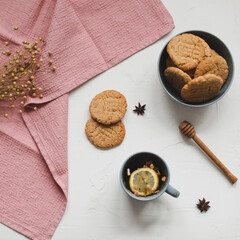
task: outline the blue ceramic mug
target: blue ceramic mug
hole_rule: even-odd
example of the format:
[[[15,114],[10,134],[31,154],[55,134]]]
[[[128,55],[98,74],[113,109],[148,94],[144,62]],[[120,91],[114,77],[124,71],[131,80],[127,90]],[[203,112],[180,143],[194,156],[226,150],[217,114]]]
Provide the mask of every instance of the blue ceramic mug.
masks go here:
[[[137,200],[143,201],[147,201],[155,199],[159,197],[165,192],[172,196],[176,198],[180,195],[179,191],[174,188],[169,184],[170,180],[170,172],[168,167],[165,161],[160,157],[155,154],[148,152],[139,152],[129,157],[124,163],[121,168],[120,173],[120,182],[122,187],[127,194],[131,197]],[[156,168],[159,169],[160,173],[160,177],[159,182],[161,182],[159,190],[160,191],[156,193],[148,196],[137,196],[130,191],[129,182],[128,169],[132,172],[139,168],[143,167],[146,163],[147,162],[148,162],[151,161]],[[162,183],[161,179],[162,176],[166,176],[166,180]]]

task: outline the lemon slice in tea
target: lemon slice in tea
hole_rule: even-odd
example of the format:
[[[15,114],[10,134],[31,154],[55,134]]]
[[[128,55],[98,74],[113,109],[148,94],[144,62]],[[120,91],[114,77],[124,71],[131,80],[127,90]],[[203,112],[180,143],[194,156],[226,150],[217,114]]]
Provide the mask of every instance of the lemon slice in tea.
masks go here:
[[[153,194],[157,189],[158,188],[159,180],[157,173],[153,169],[149,168],[140,168],[136,170],[130,175],[129,184],[131,190],[135,195],[142,196],[147,196]]]

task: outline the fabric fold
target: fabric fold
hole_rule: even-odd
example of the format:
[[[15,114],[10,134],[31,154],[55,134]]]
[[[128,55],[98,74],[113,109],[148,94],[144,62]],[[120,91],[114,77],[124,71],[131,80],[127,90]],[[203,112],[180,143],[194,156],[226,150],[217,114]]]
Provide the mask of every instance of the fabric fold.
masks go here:
[[[23,119],[32,136],[38,147],[41,154],[46,162],[51,173],[53,177],[60,187],[67,198],[68,179],[67,150],[67,140],[68,110],[68,94],[66,94],[46,104],[39,105],[37,111],[25,111],[23,114]]]

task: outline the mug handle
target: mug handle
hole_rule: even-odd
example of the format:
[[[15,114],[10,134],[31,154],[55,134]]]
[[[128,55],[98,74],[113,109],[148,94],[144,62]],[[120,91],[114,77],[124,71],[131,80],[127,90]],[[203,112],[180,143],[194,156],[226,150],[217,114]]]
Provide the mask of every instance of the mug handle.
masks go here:
[[[170,185],[169,184],[166,190],[166,194],[167,193],[172,196],[176,198],[178,198],[180,194],[180,192]]]

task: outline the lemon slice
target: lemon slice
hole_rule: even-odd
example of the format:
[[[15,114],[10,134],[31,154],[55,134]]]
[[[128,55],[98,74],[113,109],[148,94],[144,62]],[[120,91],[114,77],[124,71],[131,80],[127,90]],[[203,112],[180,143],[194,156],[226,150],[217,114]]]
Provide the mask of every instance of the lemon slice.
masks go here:
[[[149,168],[140,168],[136,170],[130,175],[129,184],[131,190],[135,195],[142,196],[147,196],[155,192],[158,187],[159,181],[158,175],[157,174],[153,169]]]

